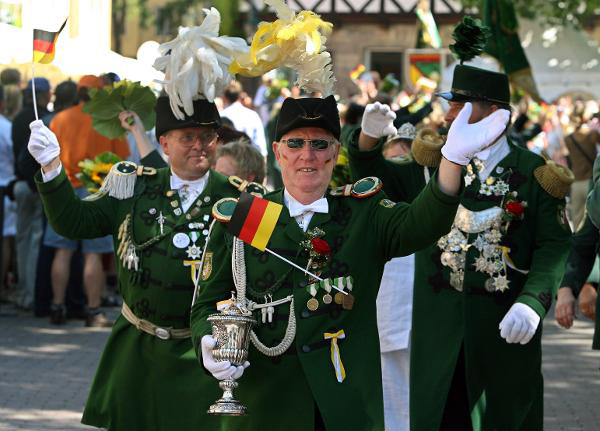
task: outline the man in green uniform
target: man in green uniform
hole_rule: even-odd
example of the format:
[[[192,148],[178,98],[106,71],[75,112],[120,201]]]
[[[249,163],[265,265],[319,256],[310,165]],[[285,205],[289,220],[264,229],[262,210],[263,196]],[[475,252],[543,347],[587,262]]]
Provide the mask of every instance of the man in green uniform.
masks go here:
[[[437,173],[411,205],[391,202],[381,191],[379,179],[368,178],[334,190],[327,189],[339,150],[340,125],[335,98],[286,99],[281,109],[273,150],[282,169],[284,189],[266,195],[267,200],[283,205],[282,210],[268,245],[269,249],[299,265],[317,272],[325,281],[315,284],[301,271],[274,256],[240,243],[227,232],[225,225],[216,224],[207,247],[200,285],[191,318],[192,339],[204,367],[218,379],[243,377],[236,392],[237,398],[248,407],[249,416],[223,418],[223,430],[343,430],[380,431],[384,430],[380,363],[375,304],[384,264],[390,258],[411,253],[430,244],[447,232],[455,214],[461,182],[461,167],[451,161],[443,160]],[[228,299],[235,285],[238,297],[247,297],[249,309],[267,310],[266,320],[261,312],[254,313],[258,321],[247,364],[237,367],[227,362],[216,362],[211,354],[215,343],[207,317],[216,311],[216,303]],[[466,144],[464,138],[482,125],[457,122],[448,144],[455,159],[463,159],[492,142],[503,130],[508,119],[508,112],[500,112],[483,122],[497,136],[472,140]],[[376,122],[358,138],[370,142],[395,131],[393,125],[394,113],[379,112]],[[347,295],[332,289],[332,284],[343,290]]]
[[[112,235],[118,255],[118,283],[124,302],[122,312],[115,324],[102,356],[83,416],[82,423],[115,431],[216,430],[219,422],[207,416],[204,408],[197,408],[212,401],[219,394],[212,377],[199,368],[192,348],[189,325],[190,306],[195,284],[198,280],[199,265],[211,220],[211,208],[214,202],[226,196],[238,196],[240,181],[227,178],[209,169],[215,148],[216,132],[220,119],[216,106],[203,99],[193,102],[193,114],[177,120],[170,107],[168,98],[160,97],[157,103],[156,135],[165,153],[169,156],[170,168],[155,169],[124,162],[115,165],[106,179],[100,192],[90,200],[79,200],[75,195],[58,158],[60,150],[55,135],[40,122],[33,122],[29,150],[43,168],[36,180],[48,219],[56,231],[68,238],[81,239]]]
[[[564,196],[569,185],[569,175],[561,168],[528,151],[514,145],[503,136],[488,148],[475,154],[463,171],[466,187],[451,231],[435,245],[416,254],[411,350],[410,403],[411,429],[417,431],[458,430],[484,430],[529,431],[543,429],[543,381],[541,371],[541,321],[549,309],[562,275],[569,247],[570,231],[566,221]],[[381,174],[385,190],[394,199],[411,201],[424,186],[429,174],[428,167],[439,163],[439,147],[445,157],[447,146],[437,145],[429,132],[421,134],[429,139],[417,139],[413,145],[414,160],[395,165],[382,160],[380,147],[354,142],[349,148],[354,175]],[[507,75],[459,64],[455,70],[451,93],[442,94],[451,104],[445,119],[451,123],[457,122],[465,105],[473,104],[469,122],[479,121],[501,108],[509,109],[509,86]],[[368,111],[363,122],[370,122]]]

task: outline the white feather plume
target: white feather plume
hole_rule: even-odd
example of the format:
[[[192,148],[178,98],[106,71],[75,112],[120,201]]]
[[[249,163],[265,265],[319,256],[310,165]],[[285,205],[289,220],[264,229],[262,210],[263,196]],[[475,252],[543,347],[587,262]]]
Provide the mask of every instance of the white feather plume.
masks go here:
[[[171,108],[176,118],[182,119],[193,114],[193,101],[203,98],[212,102],[216,95],[220,94],[231,79],[229,68],[234,56],[239,56],[249,52],[249,47],[245,39],[218,35],[221,21],[219,10],[213,8],[203,10],[206,16],[201,24],[195,27],[181,27],[176,38],[159,46],[161,56],[157,58],[154,64],[154,68],[165,73],[164,90],[169,96]]]

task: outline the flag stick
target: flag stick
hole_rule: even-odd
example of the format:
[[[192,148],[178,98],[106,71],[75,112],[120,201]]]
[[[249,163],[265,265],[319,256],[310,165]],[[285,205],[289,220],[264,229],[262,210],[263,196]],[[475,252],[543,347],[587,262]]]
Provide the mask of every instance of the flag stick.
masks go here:
[[[323,279],[303,268],[294,263],[280,255],[267,248],[265,248],[265,250],[282,260],[296,268],[311,276],[320,281],[323,281]],[[333,284],[332,283],[331,287],[346,295],[349,294]]]
[[[35,83],[35,61],[33,61],[32,64],[32,81],[31,79],[32,85],[32,92],[33,102],[35,117],[36,120],[39,120],[37,106],[36,94]]]

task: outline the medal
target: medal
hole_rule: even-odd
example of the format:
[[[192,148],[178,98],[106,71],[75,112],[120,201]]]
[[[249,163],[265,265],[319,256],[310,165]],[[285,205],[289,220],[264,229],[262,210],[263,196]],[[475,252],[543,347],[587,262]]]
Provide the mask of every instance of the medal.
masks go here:
[[[344,297],[347,296],[340,292],[337,292],[334,297],[335,303],[339,305],[342,305],[344,301]]]
[[[319,285],[318,283],[315,283],[308,285],[306,289],[312,297],[307,302],[307,308],[311,311],[315,311],[317,310],[319,306],[319,302],[318,301],[315,297],[316,296]]]
[[[190,240],[189,236],[185,234],[180,232],[180,233],[175,234],[172,241],[174,246],[177,248],[181,249],[185,248],[189,245],[190,241]]]
[[[315,311],[318,309],[319,303],[317,299],[316,298],[312,298],[307,301],[307,308],[311,311]]]
[[[348,295],[344,295],[342,306],[342,308],[346,310],[350,310],[353,308],[354,302],[354,298],[352,294],[348,293]]]
[[[196,232],[191,232],[192,240],[192,245],[191,245],[187,248],[186,252],[189,258],[194,260],[199,259],[202,253],[202,251],[200,247],[196,246],[196,242],[198,238]]]
[[[330,280],[326,278],[323,282],[323,286],[326,291],[325,295],[323,295],[322,299],[323,303],[328,305],[332,303],[333,299],[333,298],[330,293],[332,288],[331,287]]]

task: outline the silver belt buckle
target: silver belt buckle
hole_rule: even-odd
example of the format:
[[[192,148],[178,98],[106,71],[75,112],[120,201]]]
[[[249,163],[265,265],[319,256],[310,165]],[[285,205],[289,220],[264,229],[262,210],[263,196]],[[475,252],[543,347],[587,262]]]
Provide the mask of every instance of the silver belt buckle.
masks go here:
[[[154,331],[155,334],[159,339],[166,340],[170,339],[171,335],[168,329],[167,329],[160,327],[156,327]]]

